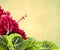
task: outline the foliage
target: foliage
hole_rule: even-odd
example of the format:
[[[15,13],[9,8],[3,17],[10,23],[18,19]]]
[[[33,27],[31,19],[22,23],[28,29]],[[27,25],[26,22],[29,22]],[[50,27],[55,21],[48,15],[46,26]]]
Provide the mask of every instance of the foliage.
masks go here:
[[[58,46],[54,43],[50,41],[41,41],[43,42],[38,41],[35,39],[29,37],[25,40],[18,34],[12,34],[8,36],[7,35],[1,36],[0,37],[0,50],[58,50]]]

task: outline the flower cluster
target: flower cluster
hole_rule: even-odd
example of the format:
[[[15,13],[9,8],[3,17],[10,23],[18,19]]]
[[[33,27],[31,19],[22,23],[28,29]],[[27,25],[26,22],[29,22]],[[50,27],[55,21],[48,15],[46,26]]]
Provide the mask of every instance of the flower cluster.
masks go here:
[[[12,17],[10,16],[10,12],[8,11],[5,12],[0,6],[0,35],[4,35],[12,33],[16,33],[20,34],[23,38],[24,39],[26,39],[26,35],[24,31],[19,28],[18,24],[19,23],[12,19]]]

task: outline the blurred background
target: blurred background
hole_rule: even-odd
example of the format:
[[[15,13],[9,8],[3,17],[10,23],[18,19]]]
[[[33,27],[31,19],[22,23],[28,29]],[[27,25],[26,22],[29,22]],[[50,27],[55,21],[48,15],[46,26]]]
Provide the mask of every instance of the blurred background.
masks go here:
[[[24,20],[22,20],[19,24],[20,28],[26,32],[27,36],[32,37],[36,39],[41,41],[44,40],[54,41],[57,45],[58,44],[59,47],[60,45],[60,0],[0,0],[0,5],[1,5],[3,9],[5,9],[6,12],[7,10],[11,12],[11,15],[13,18],[14,19],[17,21],[25,14],[27,14],[28,17]]]

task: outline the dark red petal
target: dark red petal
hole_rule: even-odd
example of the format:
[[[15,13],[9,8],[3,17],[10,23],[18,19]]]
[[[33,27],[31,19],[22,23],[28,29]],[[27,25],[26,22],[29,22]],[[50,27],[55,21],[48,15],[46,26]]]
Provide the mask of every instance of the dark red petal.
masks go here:
[[[1,26],[0,28],[0,35],[5,35],[6,33],[6,32]]]
[[[13,33],[17,33],[21,35],[23,39],[26,39],[26,35],[24,31],[20,29],[16,29],[16,31],[14,28]]]
[[[1,7],[0,5],[0,17],[4,12],[4,11]]]
[[[9,11],[8,11],[6,11],[6,15],[8,15],[9,17],[10,13]]]

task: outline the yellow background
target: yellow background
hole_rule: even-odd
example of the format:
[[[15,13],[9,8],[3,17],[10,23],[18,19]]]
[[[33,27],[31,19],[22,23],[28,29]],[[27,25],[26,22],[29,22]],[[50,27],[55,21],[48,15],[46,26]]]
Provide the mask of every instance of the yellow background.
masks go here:
[[[13,20],[14,18],[17,22],[21,17],[22,16],[25,14],[27,14],[28,17],[24,20],[22,20],[19,24],[20,28],[24,30],[26,32],[27,36],[33,37],[38,40],[42,41],[43,40],[50,40],[56,42],[56,45],[57,43],[60,47],[60,0],[0,0],[0,4],[5,10],[6,11],[7,10],[11,12],[11,16],[13,16]]]

